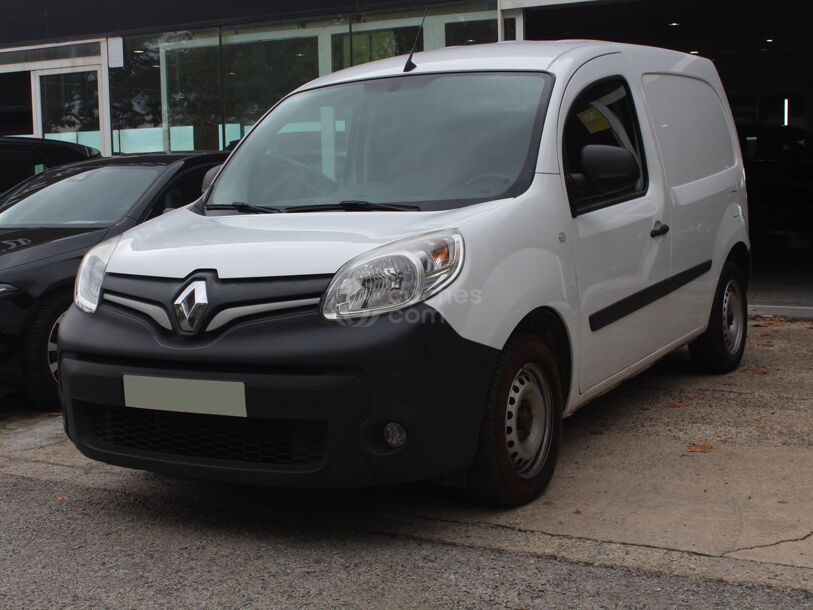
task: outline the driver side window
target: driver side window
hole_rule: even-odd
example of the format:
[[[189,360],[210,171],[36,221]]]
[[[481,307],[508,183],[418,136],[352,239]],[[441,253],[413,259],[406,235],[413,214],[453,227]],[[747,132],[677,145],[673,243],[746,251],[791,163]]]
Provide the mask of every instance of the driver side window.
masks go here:
[[[647,182],[646,165],[637,117],[629,88],[625,80],[619,76],[603,79],[589,86],[576,99],[570,109],[566,120],[563,141],[563,163],[568,194],[572,210],[577,215],[637,197],[646,192]],[[583,169],[582,151],[588,145],[602,145],[622,148],[632,153],[639,167],[640,177],[634,185],[622,192],[605,195],[595,192]]]

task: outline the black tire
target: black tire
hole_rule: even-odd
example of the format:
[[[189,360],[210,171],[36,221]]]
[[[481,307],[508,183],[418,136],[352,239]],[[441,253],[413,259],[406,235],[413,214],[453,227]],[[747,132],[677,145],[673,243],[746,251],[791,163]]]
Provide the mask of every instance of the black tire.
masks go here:
[[[688,346],[692,360],[700,371],[711,374],[723,374],[735,370],[741,362],[746,346],[748,324],[747,305],[747,284],[744,271],[731,260],[724,265],[717,287],[707,330]],[[730,291],[735,290],[737,302],[732,309]],[[732,334],[741,333],[732,338]],[[736,323],[737,329],[732,331]]]
[[[467,492],[473,500],[491,505],[515,506],[527,503],[542,494],[552,477],[558,458],[561,443],[563,399],[558,370],[555,361],[542,340],[532,335],[519,335],[511,340],[504,350],[496,369],[485,407],[476,456],[467,473]],[[527,421],[529,406],[522,407],[515,399],[509,406],[509,400],[516,397],[523,403],[525,387],[515,384],[521,374],[534,378],[539,386],[539,396],[550,403],[543,417],[531,418],[532,426],[537,421],[546,423],[547,431],[538,451],[533,451],[534,459],[526,461],[508,446],[512,437],[518,440],[514,448],[524,444],[518,437],[521,418]],[[525,441],[533,438],[528,434]]]
[[[72,301],[72,295],[68,293],[60,293],[46,299],[35,316],[24,337],[22,348],[23,378],[23,393],[32,407],[50,410],[58,410],[61,406],[59,396],[57,379],[51,369],[52,362],[49,358],[49,345],[52,331],[56,323],[69,307]]]

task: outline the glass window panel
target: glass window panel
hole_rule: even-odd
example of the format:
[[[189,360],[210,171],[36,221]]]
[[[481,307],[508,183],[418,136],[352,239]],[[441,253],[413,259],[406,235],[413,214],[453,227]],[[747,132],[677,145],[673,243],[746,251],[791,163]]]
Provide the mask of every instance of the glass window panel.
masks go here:
[[[320,75],[331,72],[330,48],[327,44],[320,46],[320,40],[329,43],[331,33],[348,31],[347,15],[337,15],[304,20],[271,22],[222,28],[224,88],[224,111],[225,127],[220,141],[227,147],[239,140],[268,109],[293,90]]]
[[[11,135],[33,134],[33,111],[31,91],[30,71],[0,74],[0,136]]]
[[[418,26],[424,15],[424,9],[355,13],[353,19],[352,36],[347,32],[333,34],[331,42],[333,71],[366,62],[409,53],[415,40]],[[497,13],[495,0],[461,2],[433,6],[427,13],[423,31],[418,41],[417,51],[436,49],[453,44],[465,44],[470,40],[477,42],[493,42],[497,40]]]
[[[220,87],[220,58],[218,29],[171,32],[153,36],[137,36],[124,38],[124,68],[110,69],[111,119],[113,129],[114,151],[125,153],[154,152],[158,150],[202,150],[219,149],[223,109]]]
[[[83,144],[99,149],[102,144],[99,119],[98,80],[96,69],[89,71],[44,75],[40,77],[41,103],[43,134],[44,138]]]
[[[100,42],[90,42],[70,45],[56,46],[42,48],[7,51],[0,52],[0,65],[7,65],[17,63],[79,58],[100,56]]]
[[[445,24],[446,46],[456,46],[485,43],[497,42],[498,36],[496,19],[492,20],[485,20],[452,22]]]
[[[423,203],[431,207],[452,206],[501,197],[532,170],[540,103],[549,79],[539,74],[483,73],[475,74],[414,75],[409,78],[382,78],[301,92],[285,100],[257,126],[252,136],[239,148],[218,179],[210,201],[214,203],[244,202],[284,206],[331,204],[346,200],[392,203]]]
[[[332,38],[333,71],[372,61],[409,53],[415,40],[418,25],[369,31],[353,32],[352,36],[348,33],[334,34]],[[418,39],[417,51],[423,51],[423,36]]]
[[[504,40],[509,41],[516,40],[516,18],[505,18],[503,22],[504,26]]]
[[[318,40],[315,36],[246,42],[224,46],[226,125],[236,124],[236,128],[227,129],[226,145],[241,137],[240,126],[254,123],[273,105],[292,90],[317,77],[319,73]]]
[[[109,226],[123,217],[137,200],[166,168],[162,166],[117,166],[97,167],[79,166],[56,171],[31,180],[0,199],[0,227],[51,226],[75,225],[88,226]]]
[[[167,107],[169,115],[170,133],[169,149],[173,151],[206,150],[219,150],[219,126],[222,121],[222,109],[218,69],[219,63],[219,50],[217,45],[184,45],[176,48],[170,47],[165,50]]]

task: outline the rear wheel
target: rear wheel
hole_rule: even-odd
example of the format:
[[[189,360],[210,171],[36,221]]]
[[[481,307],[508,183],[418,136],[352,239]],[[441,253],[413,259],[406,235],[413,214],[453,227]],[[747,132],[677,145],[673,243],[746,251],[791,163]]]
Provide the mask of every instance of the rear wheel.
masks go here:
[[[477,501],[504,506],[514,506],[526,503],[538,497],[549,483],[557,462],[562,434],[562,393],[556,363],[543,342],[535,336],[521,335],[512,340],[505,349],[498,365],[484,412],[477,454],[468,472],[467,487],[470,496]]]
[[[689,345],[690,354],[694,363],[704,372],[715,374],[727,373],[736,369],[742,360],[747,338],[747,299],[745,275],[738,265],[730,261],[724,267],[718,285],[706,332]]]
[[[26,333],[23,345],[24,394],[33,407],[56,410],[60,408],[58,389],[59,378],[57,340],[59,326],[71,302],[72,298],[70,294],[58,294],[47,299],[40,308]]]

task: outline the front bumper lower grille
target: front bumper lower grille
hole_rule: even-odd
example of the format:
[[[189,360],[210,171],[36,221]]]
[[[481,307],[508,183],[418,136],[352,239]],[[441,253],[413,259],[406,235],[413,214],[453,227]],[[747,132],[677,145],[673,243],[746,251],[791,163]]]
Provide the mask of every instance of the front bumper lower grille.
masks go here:
[[[75,401],[76,417],[82,424],[83,432],[90,435],[92,443],[129,452],[147,452],[182,456],[199,460],[218,460],[259,465],[292,466],[307,466],[317,464],[323,460],[328,423],[316,421],[259,419],[168,412],[101,405]]]

